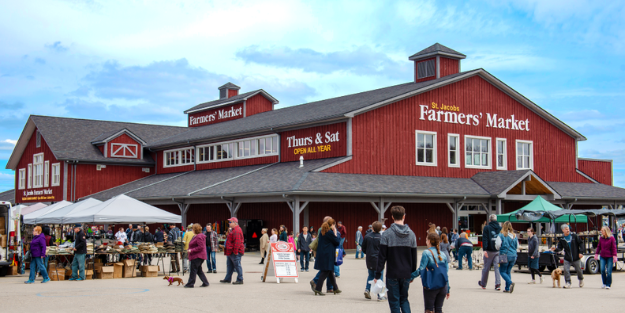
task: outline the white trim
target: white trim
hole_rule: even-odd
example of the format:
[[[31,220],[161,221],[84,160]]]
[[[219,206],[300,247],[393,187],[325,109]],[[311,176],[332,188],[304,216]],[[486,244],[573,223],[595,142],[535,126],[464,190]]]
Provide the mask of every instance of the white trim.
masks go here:
[[[495,161],[496,169],[499,170],[507,170],[507,139],[505,138],[496,138],[495,147]],[[499,141],[503,141],[504,143],[503,158],[503,166],[500,167],[498,161],[499,152],[498,151],[498,143]]]
[[[23,168],[18,170],[18,189],[25,189],[26,181],[26,168]]]
[[[436,57],[436,65],[435,63],[436,69],[435,67],[436,77],[437,79],[440,78],[440,57],[438,54]]]
[[[477,136],[469,135],[465,135],[464,138],[463,154],[465,155],[465,168],[476,169],[492,169],[493,167],[493,151],[492,146],[493,144],[492,137]],[[467,166],[466,161],[466,144],[468,139],[473,139],[488,140],[489,151],[488,154],[489,154],[488,159],[488,166],[480,166],[482,165],[477,166],[472,164]],[[473,158],[472,156],[471,163],[473,163]],[[482,154],[481,150],[479,153]],[[473,153],[473,151],[470,152]]]
[[[346,162],[352,160],[352,156],[351,155],[344,158],[345,159],[338,160],[329,164],[323,166],[313,170],[310,172],[321,172],[325,170],[335,166]]]
[[[525,140],[516,140],[515,143],[515,161],[516,169],[519,170],[525,170],[530,169],[528,170],[533,170],[534,160],[533,145],[533,141]],[[518,160],[518,145],[519,143],[530,144],[529,149],[529,156],[530,158],[529,163],[529,168],[523,168],[519,167]]]
[[[111,156],[109,157],[126,158],[137,158],[137,155],[139,151],[139,145],[135,144],[119,143],[110,143],[111,145]],[[130,156],[122,155],[118,155],[116,154],[121,151],[123,155],[124,153],[125,155],[124,151],[128,151],[131,155]],[[131,149],[128,148],[132,146],[136,147],[136,153],[133,153]],[[115,150],[115,145],[120,146],[119,149]]]
[[[467,57],[458,54],[454,54],[441,51],[436,51],[429,53],[411,57],[409,57],[409,60],[417,61],[423,58],[426,58],[437,55],[441,55],[457,59],[464,59]]]
[[[44,187],[44,153],[38,153],[33,155],[33,161],[32,165],[33,171],[33,178],[32,187],[35,188],[40,188]],[[37,164],[35,160],[39,157],[41,157],[41,162]],[[41,165],[41,171],[40,173],[37,169],[37,165]],[[41,177],[41,181],[39,183],[37,178],[40,176]]]
[[[93,141],[92,144],[107,143],[112,140],[120,136],[125,133],[126,134],[134,140],[139,143],[143,145],[147,145],[147,143],[130,131],[128,129],[124,128],[116,133],[105,138],[97,141]]]
[[[27,183],[27,188],[30,189],[32,188],[32,164],[28,164],[28,168]]]
[[[51,182],[51,186],[60,186],[60,163],[54,163],[53,165],[52,163]],[[56,167],[56,171],[54,170]]]
[[[262,157],[279,155],[280,151],[280,136],[277,134],[269,134],[271,135],[266,135],[234,140],[225,141],[208,144],[201,145],[196,147],[196,160],[197,164],[215,163],[220,162],[238,160],[245,159],[249,159]],[[274,137],[278,139],[276,141],[277,145],[276,152],[273,152],[273,139],[272,142],[272,152],[268,153],[258,154],[258,147],[256,147],[256,154],[248,156],[239,156],[239,143],[241,142],[250,141],[250,153],[251,151],[251,146],[255,140],[270,138],[274,138]],[[201,148],[210,147],[227,144],[231,144],[232,143],[234,144],[233,153],[231,158],[215,160],[209,160],[199,161],[199,149]]]
[[[49,161],[47,160],[45,161],[44,162],[44,182],[43,180],[44,187],[48,187],[49,186],[50,170],[49,165]]]
[[[193,162],[182,164],[181,161],[181,157],[180,153],[177,153],[176,158],[176,164],[172,165],[167,165],[167,160],[170,158],[166,157],[167,153],[183,151],[189,150],[194,154],[193,159],[194,161],[195,159],[195,151],[194,147],[187,147],[183,148],[173,149],[163,151],[163,167],[166,168],[185,166],[188,166],[193,165]]]
[[[448,159],[448,167],[459,168],[460,168],[461,160],[461,156],[464,154],[460,152],[461,147],[464,147],[461,145],[460,138],[460,134],[448,133],[447,149],[448,151],[447,155]],[[452,151],[450,148],[450,138],[452,137],[456,138],[456,164],[452,164],[451,161],[451,157],[450,155]]]
[[[420,166],[437,166],[437,143],[438,137],[436,132],[427,131],[419,130],[415,130],[415,165]],[[419,163],[418,158],[418,135],[420,134],[429,135],[433,135],[433,148],[432,146],[433,153],[432,157],[433,161],[433,163],[427,163],[425,160],[425,153],[424,156],[424,161]],[[426,148],[425,147],[425,142],[424,144],[424,149],[428,149]]]
[[[599,182],[588,175],[582,172],[581,170],[577,169],[576,168],[576,172],[581,175],[585,178],[593,182],[594,183],[599,183]]]

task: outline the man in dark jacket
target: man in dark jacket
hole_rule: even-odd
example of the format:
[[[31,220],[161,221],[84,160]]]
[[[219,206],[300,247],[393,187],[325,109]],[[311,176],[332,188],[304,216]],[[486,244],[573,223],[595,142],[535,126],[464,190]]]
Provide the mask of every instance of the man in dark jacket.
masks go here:
[[[583,256],[582,252],[584,248],[583,242],[578,238],[576,234],[571,234],[569,226],[567,224],[563,224],[561,228],[563,232],[563,236],[558,241],[557,248],[553,247],[551,249],[552,251],[559,252],[564,251],[564,260],[563,264],[565,280],[565,285],[563,288],[571,289],[571,282],[570,267],[572,266],[575,268],[579,282],[579,286],[581,289],[584,285],[584,277],[581,268],[580,260]]]
[[[302,233],[299,234],[297,242],[297,251],[300,255],[300,259],[301,271],[304,272],[304,271],[308,272],[309,268],[310,248],[309,246],[312,242],[312,236],[308,232],[308,227],[302,227]]]
[[[387,262],[386,284],[388,291],[388,300],[391,313],[410,312],[410,305],[408,299],[408,292],[411,279],[411,275],[417,268],[417,248],[416,237],[414,233],[409,227],[404,224],[405,218],[405,208],[401,206],[393,206],[391,209],[391,214],[394,221],[390,228],[383,233],[381,239],[374,283],[380,278]]]
[[[143,229],[142,228],[141,226],[136,226],[136,229],[133,234],[132,242],[135,243],[145,242]]]
[[[81,281],[85,280],[85,259],[87,251],[86,236],[84,232],[81,228],[81,224],[76,224],[74,228],[74,258],[72,262],[72,275],[69,281]]]
[[[497,216],[493,214],[489,216],[489,223],[484,227],[483,232],[482,241],[484,253],[484,267],[483,267],[481,279],[477,284],[482,287],[482,290],[486,288],[491,266],[494,266],[495,270],[495,290],[500,290],[501,280],[498,263],[499,255],[499,251],[495,243],[498,236],[501,230],[501,227],[497,221]]]
[[[154,236],[154,242],[158,243],[160,242],[164,242],[164,233],[162,232],[160,228],[157,228],[155,233]]]
[[[362,250],[366,255],[366,264],[368,271],[368,275],[365,292],[365,299],[371,299],[370,293],[370,289],[371,285],[369,282],[375,278],[375,272],[377,268],[379,249],[381,238],[380,230],[382,229],[382,224],[377,221],[372,224],[372,231],[366,234],[362,244]],[[386,297],[378,297],[378,301],[382,301],[386,300]]]

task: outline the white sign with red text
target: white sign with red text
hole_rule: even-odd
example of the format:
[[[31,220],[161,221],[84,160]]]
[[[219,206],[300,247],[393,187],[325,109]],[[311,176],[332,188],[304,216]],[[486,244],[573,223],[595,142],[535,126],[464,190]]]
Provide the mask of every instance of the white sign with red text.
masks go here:
[[[298,274],[297,269],[297,261],[294,246],[286,242],[280,241],[275,243],[271,243],[271,251],[272,255],[271,260],[274,268],[275,278],[295,278],[297,283]]]

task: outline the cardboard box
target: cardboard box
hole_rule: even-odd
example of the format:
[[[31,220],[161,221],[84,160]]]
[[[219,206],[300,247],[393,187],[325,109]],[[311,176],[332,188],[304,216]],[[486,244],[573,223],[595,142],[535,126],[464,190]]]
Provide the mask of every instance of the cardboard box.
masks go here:
[[[122,263],[115,263],[113,264],[114,268],[114,277],[115,279],[122,278],[123,276],[123,272],[124,264]]]
[[[164,243],[162,242],[157,242],[155,245],[155,247],[163,247],[164,245]]]
[[[94,263],[94,271],[97,273],[101,272],[101,268],[103,267],[103,263]]]
[[[159,266],[141,266],[141,276],[144,277],[158,277]]]
[[[0,235],[0,247],[5,248],[6,248],[7,244],[7,235]]]
[[[142,272],[142,277],[158,277],[158,272]]]
[[[96,265],[97,263],[101,263],[102,261],[102,260],[98,258],[96,259],[95,260]]]
[[[72,271],[70,268],[69,271],[66,267],[65,270],[65,277],[67,278],[71,277],[72,273]]]
[[[6,229],[2,228],[0,228],[0,235],[6,235]]]
[[[93,270],[86,270],[85,275],[86,280],[92,280],[93,278],[93,272],[94,274]]]
[[[137,260],[131,259],[126,259],[128,260],[124,260],[123,265],[124,263],[123,274],[123,278],[129,278],[138,276],[136,274],[135,261]]]
[[[98,273],[97,277],[100,279],[113,279],[114,277],[114,267],[112,266],[103,266],[100,273]]]
[[[18,266],[10,266],[8,271],[7,274],[8,275],[18,275]]]
[[[63,268],[59,268],[57,269],[53,269],[53,271],[48,272],[48,274],[51,280],[54,281],[61,281],[65,280],[65,269]]]
[[[49,261],[48,267],[47,271],[49,272],[53,270],[57,267],[57,262],[55,261]]]

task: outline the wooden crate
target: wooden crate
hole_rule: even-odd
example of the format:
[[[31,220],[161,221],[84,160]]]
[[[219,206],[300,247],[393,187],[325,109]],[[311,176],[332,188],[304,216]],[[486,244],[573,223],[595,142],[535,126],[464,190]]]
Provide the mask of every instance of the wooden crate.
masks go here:
[[[51,280],[54,281],[61,281],[65,280],[65,269],[63,268],[59,268],[57,269],[52,269],[52,271],[49,271],[48,274]]]

